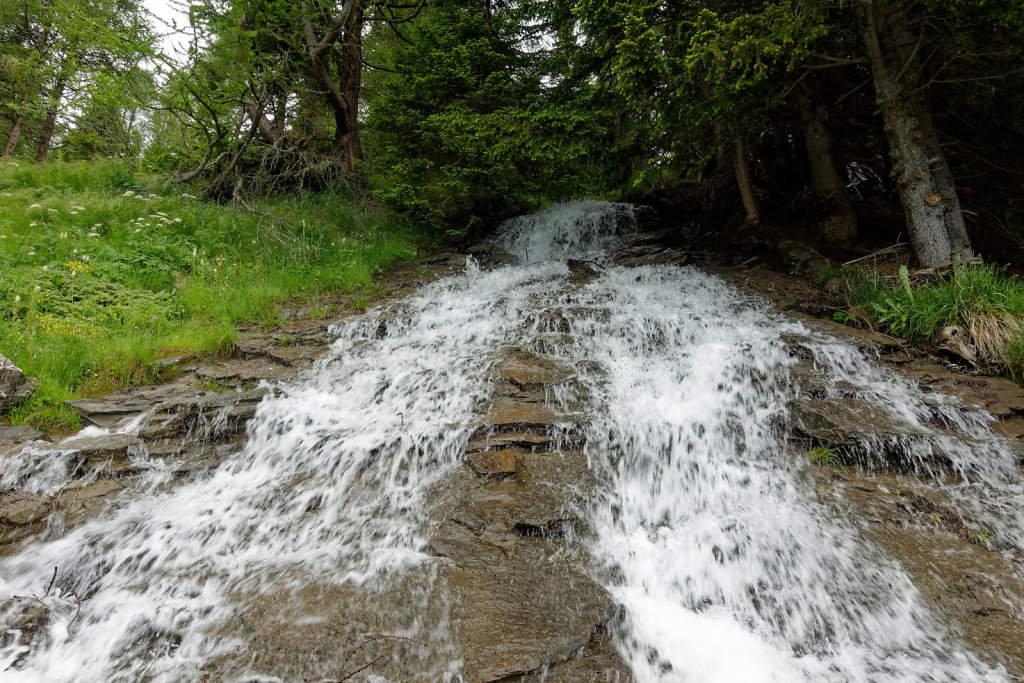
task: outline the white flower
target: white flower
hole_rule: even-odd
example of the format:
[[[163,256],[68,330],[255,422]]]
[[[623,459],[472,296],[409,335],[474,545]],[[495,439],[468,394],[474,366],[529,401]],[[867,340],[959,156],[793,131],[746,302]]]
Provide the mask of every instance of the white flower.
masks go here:
[[[37,225],[37,223],[35,222],[31,222],[29,226],[30,227],[36,227]]]
[[[181,223],[182,221],[183,220],[179,217],[175,217],[173,220],[173,222],[177,223]]]
[[[53,213],[59,213],[59,210],[57,209],[52,208],[48,208],[47,211]]]
[[[11,193],[7,192],[2,192],[4,193],[0,193],[0,196],[7,197],[12,197],[13,195]]]
[[[135,195],[134,191],[129,189],[124,192],[122,196],[125,197],[131,197]]]
[[[31,205],[27,208],[32,209],[36,209],[41,208],[41,205],[37,203]]]
[[[193,258],[197,256],[197,247],[194,247],[192,251],[192,254]]]
[[[48,265],[43,265],[42,268],[43,271],[48,271]]]
[[[77,271],[73,270],[71,272],[71,277],[76,277],[77,273]]]
[[[17,167],[19,164],[13,161],[8,161],[8,165]]]
[[[196,199],[196,197],[190,194],[186,193],[182,193],[181,196],[181,197],[191,199]]]
[[[85,207],[72,205],[72,208],[78,210],[78,211],[82,211],[85,210]]]
[[[70,215],[75,215],[79,214],[79,211],[75,210],[72,210],[70,213]]]
[[[90,256],[88,255],[84,255],[81,257],[83,262],[87,262],[90,260]]]
[[[102,226],[102,223],[98,223],[93,225],[94,228],[97,228]]]
[[[77,254],[78,253],[78,249],[76,248],[74,249],[73,250],[73,254]]]
[[[135,235],[141,232],[141,228],[134,230]]]
[[[41,290],[41,286],[37,286],[39,285],[35,286],[33,291],[38,294]]]
[[[91,237],[99,237],[99,234],[94,232],[91,232],[86,236]]]
[[[0,235],[0,239],[7,239],[7,236],[5,235]]]
[[[59,234],[59,238],[62,239],[67,239],[68,237],[68,233],[66,232],[62,232]]]
[[[159,211],[155,213],[157,214],[155,215],[166,216],[167,216],[166,212]]]
[[[14,298],[14,302],[16,303],[20,302],[21,298],[20,295],[16,295]]]

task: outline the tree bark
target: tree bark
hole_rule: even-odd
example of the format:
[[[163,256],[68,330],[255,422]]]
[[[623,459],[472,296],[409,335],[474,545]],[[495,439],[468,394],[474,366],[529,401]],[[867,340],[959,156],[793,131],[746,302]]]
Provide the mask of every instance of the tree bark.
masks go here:
[[[2,154],[0,158],[8,158],[13,155],[20,137],[25,117],[24,110],[17,115],[9,134]]]
[[[318,40],[314,32],[307,2],[303,2],[303,10],[307,15],[304,19],[304,32],[314,78],[323,90],[334,117],[335,131],[332,151],[345,172],[354,173],[361,153],[358,130],[358,106],[362,64],[361,49],[361,36],[363,21],[363,0],[350,0],[343,5],[339,14],[329,18],[325,36]],[[325,55],[340,37],[343,47],[338,62],[341,89],[334,81],[327,66]]]
[[[905,19],[891,14],[885,0],[860,0],[867,20],[863,36],[872,71],[877,101],[880,107],[894,165],[891,174],[897,183],[914,251],[921,265],[927,267],[948,265],[965,247],[954,247],[946,221],[956,221],[957,217],[947,218],[947,213],[955,211],[961,224],[963,220],[955,194],[945,199],[934,170],[946,163],[940,148],[930,149],[926,139],[930,133],[924,129],[931,119],[926,98],[913,96],[920,70],[915,57],[900,48],[911,43]]]
[[[754,191],[748,156],[742,138],[737,137],[734,144],[733,162],[736,179],[746,213],[745,222],[749,225],[760,225],[760,211],[759,204]]]
[[[63,76],[56,82],[51,102],[46,111],[46,116],[42,125],[37,143],[37,148],[35,158],[35,163],[40,164],[46,160],[50,147],[66,84],[65,78]]]
[[[361,94],[361,78],[363,66],[362,49],[363,11],[362,1],[358,0],[353,9],[349,26],[344,32],[342,49],[339,54],[338,70],[339,76],[339,88],[348,105],[345,114],[345,122],[343,134],[336,131],[334,146],[336,153],[340,151],[343,167],[350,172],[355,172],[358,161],[363,157],[359,133],[358,106]]]
[[[974,255],[959,199],[954,178],[946,157],[942,150],[929,106],[925,102],[919,108],[920,121],[927,153],[938,191],[941,196],[945,212],[944,221],[954,258],[960,263],[970,260]]]
[[[800,89],[798,93],[798,102],[805,135],[807,157],[814,192],[828,202],[830,215],[821,222],[821,237],[827,243],[851,244],[857,237],[857,218],[845,182],[836,168],[832,154],[832,138],[826,125],[827,113],[823,103],[812,104],[809,95]]]

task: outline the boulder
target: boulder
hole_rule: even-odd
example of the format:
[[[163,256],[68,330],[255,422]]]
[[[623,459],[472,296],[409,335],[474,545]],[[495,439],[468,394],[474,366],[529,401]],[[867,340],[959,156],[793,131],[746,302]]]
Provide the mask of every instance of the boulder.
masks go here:
[[[35,390],[37,384],[36,380],[29,378],[11,361],[0,354],[0,414],[8,412],[15,406],[31,396]]]

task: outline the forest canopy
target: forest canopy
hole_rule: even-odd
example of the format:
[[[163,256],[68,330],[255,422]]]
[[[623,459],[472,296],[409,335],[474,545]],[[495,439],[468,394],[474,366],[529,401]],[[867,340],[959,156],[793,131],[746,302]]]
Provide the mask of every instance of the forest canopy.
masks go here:
[[[588,196],[645,201],[680,216],[710,216],[732,229],[780,224],[797,236],[843,248],[859,242],[910,241],[920,266],[942,266],[976,259],[1024,262],[1024,5],[1017,0],[905,0],[658,2],[647,0],[198,0],[177,5],[181,17],[173,28],[155,19],[138,0],[0,0],[0,139],[3,157],[83,159],[118,156],[140,169],[197,185],[211,200],[246,203],[258,196],[319,192],[365,196],[410,221],[436,230],[464,233],[560,199]]]

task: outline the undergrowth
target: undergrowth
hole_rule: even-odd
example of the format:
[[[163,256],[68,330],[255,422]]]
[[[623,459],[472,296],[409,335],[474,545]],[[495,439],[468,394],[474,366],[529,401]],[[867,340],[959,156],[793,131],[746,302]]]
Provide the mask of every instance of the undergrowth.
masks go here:
[[[911,340],[924,341],[932,339],[939,329],[950,326],[957,326],[976,348],[982,362],[1021,381],[1024,375],[1024,282],[991,265],[978,264],[951,268],[937,274],[932,271],[910,272],[905,266],[871,267],[848,267],[825,275],[829,288],[845,297],[848,308],[840,317],[860,322],[877,330]]]
[[[239,326],[275,327],[279,301],[371,287],[375,275],[390,262],[415,257],[418,234],[390,222],[385,215],[348,198],[331,195],[307,195],[254,202],[256,208],[280,221],[198,199],[184,187],[134,174],[125,164],[114,161],[34,164],[19,160],[0,164],[0,352],[40,382],[34,397],[11,412],[9,420],[55,431],[78,427],[77,415],[60,402],[158,378],[157,358],[180,354],[216,354],[230,351]]]

